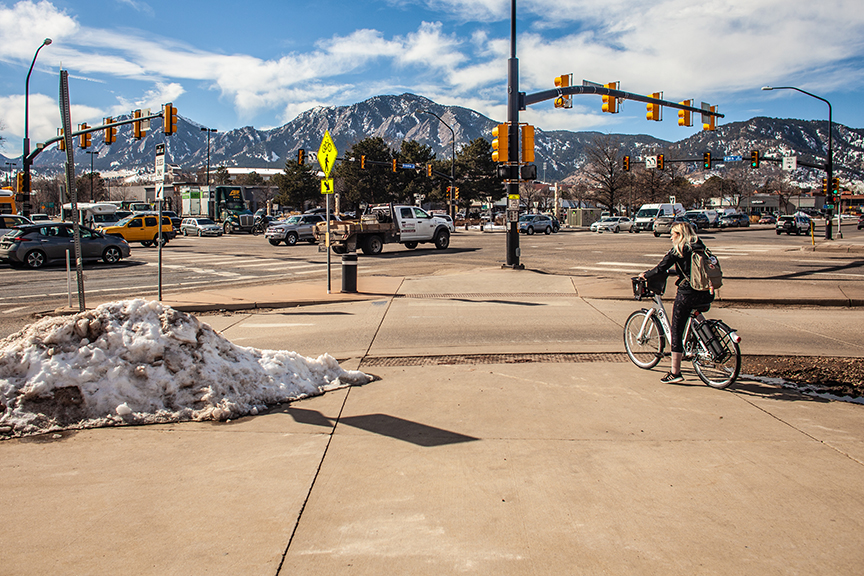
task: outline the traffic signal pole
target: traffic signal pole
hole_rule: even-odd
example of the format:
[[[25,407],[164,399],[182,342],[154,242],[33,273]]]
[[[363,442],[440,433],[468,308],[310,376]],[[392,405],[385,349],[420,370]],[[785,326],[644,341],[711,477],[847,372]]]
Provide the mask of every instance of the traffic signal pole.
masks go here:
[[[510,161],[516,161],[520,158],[519,151],[519,111],[521,103],[518,80],[518,60],[516,56],[516,0],[511,0],[511,46],[510,57],[508,61],[508,115],[507,120],[510,126],[507,147]],[[523,269],[524,265],[520,264],[520,254],[518,224],[518,208],[515,212],[516,217],[512,218],[513,211],[509,210],[510,198],[519,197],[519,179],[514,180],[511,173],[506,185],[508,200],[508,208],[505,212],[507,222],[506,253],[506,263],[504,267],[511,267],[515,269]]]

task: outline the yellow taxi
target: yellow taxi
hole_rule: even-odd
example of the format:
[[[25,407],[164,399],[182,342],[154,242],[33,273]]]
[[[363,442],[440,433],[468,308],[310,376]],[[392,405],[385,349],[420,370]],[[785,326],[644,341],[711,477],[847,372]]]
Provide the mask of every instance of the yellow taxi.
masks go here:
[[[146,247],[158,245],[158,213],[137,213],[119,221],[115,225],[104,226],[100,228],[105,235],[114,235],[123,237],[128,243],[139,242]],[[170,219],[162,217],[162,238],[163,246],[176,236]]]

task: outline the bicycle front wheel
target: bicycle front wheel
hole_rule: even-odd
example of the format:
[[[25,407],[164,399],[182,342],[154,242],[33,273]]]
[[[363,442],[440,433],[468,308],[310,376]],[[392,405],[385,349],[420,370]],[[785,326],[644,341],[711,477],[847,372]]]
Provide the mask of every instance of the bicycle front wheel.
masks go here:
[[[650,369],[657,365],[663,354],[665,339],[660,323],[654,316],[649,316],[650,311],[640,310],[632,313],[624,324],[624,342],[627,355],[634,364],[643,369]]]
[[[711,321],[714,332],[724,352],[720,359],[715,360],[709,351],[698,349],[693,357],[692,362],[695,370],[700,379],[709,386],[720,389],[726,388],[736,380],[740,372],[741,366],[741,358],[740,349],[737,343],[733,341],[730,335],[731,329],[723,323],[718,321]]]

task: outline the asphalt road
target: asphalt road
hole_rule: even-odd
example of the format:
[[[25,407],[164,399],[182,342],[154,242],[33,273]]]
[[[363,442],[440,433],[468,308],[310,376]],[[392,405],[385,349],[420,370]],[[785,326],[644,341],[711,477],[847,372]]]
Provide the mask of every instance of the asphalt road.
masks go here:
[[[162,249],[162,283],[163,295],[215,286],[235,286],[312,280],[327,283],[327,254],[316,245],[301,243],[295,246],[272,246],[261,236],[231,235],[218,238],[179,237]],[[792,281],[843,283],[864,281],[864,258],[862,254],[804,250],[811,245],[811,238],[775,234],[773,228],[752,228],[739,231],[707,231],[700,236],[723,263],[724,275],[730,279],[788,279]],[[559,234],[520,236],[521,262],[527,268],[550,274],[583,277],[616,277],[634,275],[654,265],[670,247],[669,236],[656,238],[651,234],[606,233],[600,234],[564,229]],[[447,250],[438,251],[430,243],[409,251],[400,245],[387,245],[379,256],[360,256],[358,274],[415,277],[500,267],[506,260],[506,238],[503,232],[456,231]],[[78,305],[75,270],[68,276],[63,262],[38,270],[22,270],[0,265],[0,335],[5,336],[33,320],[35,314],[67,305],[70,300],[66,282],[71,281],[73,307]],[[87,302],[157,295],[159,249],[133,245],[131,257],[114,266],[95,261],[84,264],[85,297]],[[339,286],[341,258],[331,253],[331,282]],[[850,226],[844,230],[844,238],[862,240],[864,233]]]

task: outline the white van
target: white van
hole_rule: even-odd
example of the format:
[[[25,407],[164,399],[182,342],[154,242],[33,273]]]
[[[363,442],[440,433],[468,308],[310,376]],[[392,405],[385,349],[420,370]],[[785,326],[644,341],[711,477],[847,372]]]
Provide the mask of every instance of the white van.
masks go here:
[[[79,202],[77,205],[79,223],[86,226],[94,227],[103,224],[109,224],[116,221],[113,217],[117,209],[116,205],[108,203],[87,203]],[[66,221],[72,221],[74,217],[70,203],[61,205],[61,220]]]
[[[684,214],[685,211],[682,204],[678,203],[673,204],[669,203],[658,203],[656,204],[643,204],[636,214],[633,229],[638,232],[643,230],[652,231],[654,222],[658,217]]]

